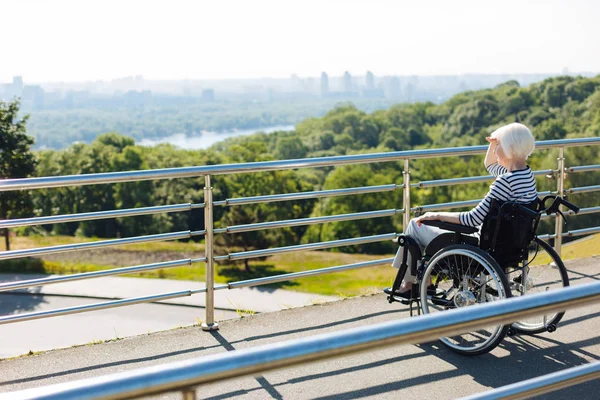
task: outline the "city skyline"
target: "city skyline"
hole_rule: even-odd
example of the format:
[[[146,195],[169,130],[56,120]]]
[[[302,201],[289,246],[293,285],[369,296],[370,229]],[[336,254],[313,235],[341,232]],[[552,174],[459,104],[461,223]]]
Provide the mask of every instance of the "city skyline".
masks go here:
[[[600,24],[600,4],[590,0],[564,0],[490,3],[462,0],[450,3],[439,0],[416,2],[375,0],[371,1],[290,2],[258,1],[250,3],[235,1],[212,3],[175,0],[166,8],[162,2],[127,1],[79,2],[67,0],[53,2],[2,0],[3,13],[13,17],[4,19],[0,29],[0,35],[13,38],[6,43],[0,78],[0,82],[7,82],[19,75],[31,83],[104,81],[140,75],[149,80],[217,80],[273,78],[284,79],[293,75],[318,78],[323,70],[335,77],[347,71],[353,76],[372,71],[375,76],[438,76],[480,74],[559,74],[564,70],[596,73],[600,71]]]

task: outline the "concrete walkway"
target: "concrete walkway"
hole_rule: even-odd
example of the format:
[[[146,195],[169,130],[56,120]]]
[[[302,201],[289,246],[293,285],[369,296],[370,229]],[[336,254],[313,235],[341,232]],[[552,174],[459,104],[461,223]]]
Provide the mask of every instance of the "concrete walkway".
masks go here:
[[[85,344],[198,324],[205,320],[205,293],[166,300],[156,303],[137,305],[0,325],[0,358],[12,357],[28,353]],[[58,309],[99,303],[118,299],[205,288],[204,282],[114,277],[104,277],[17,290],[12,294],[0,291],[0,316],[47,311]],[[215,291],[215,320],[220,321],[261,313],[321,303],[338,299],[338,297],[317,295],[262,287]],[[24,275],[2,274],[0,278],[3,282],[49,277],[45,275]]]
[[[501,345],[488,354],[477,357],[465,357],[456,354],[436,342],[412,346],[396,346],[368,351],[355,355],[266,373],[262,376],[241,378],[197,387],[198,398],[209,399],[243,398],[248,399],[282,398],[287,399],[423,398],[432,397],[438,400],[452,399],[590,362],[600,360],[600,305],[568,310],[556,333],[531,336],[516,336],[505,339]],[[203,332],[198,326],[160,332],[97,345],[78,347],[0,362],[0,393],[104,375],[138,368],[163,365],[167,363],[295,339],[408,317],[407,308],[397,304],[389,304],[382,294],[268,313],[222,322],[219,332]],[[600,280],[600,257],[566,262],[572,286]],[[595,398],[600,391],[600,381],[596,380],[547,395],[542,399]],[[171,393],[160,398],[181,399],[180,393]]]

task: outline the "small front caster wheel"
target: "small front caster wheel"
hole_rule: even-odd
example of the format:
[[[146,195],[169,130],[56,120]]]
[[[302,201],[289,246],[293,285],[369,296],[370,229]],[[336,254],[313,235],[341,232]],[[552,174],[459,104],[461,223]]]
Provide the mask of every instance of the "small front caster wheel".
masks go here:
[[[549,324],[547,327],[547,331],[550,333],[552,333],[556,331],[556,325],[554,324]]]

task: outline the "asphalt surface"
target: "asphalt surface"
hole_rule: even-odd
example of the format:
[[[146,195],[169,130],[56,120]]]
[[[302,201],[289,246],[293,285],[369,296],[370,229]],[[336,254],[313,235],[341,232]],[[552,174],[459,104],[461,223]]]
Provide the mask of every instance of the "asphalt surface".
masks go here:
[[[556,332],[530,336],[515,336],[507,339],[491,353],[476,357],[466,357],[455,354],[436,342],[426,344],[389,347],[266,373],[262,376],[240,378],[197,387],[198,398],[211,399],[243,398],[254,399],[276,398],[313,399],[387,398],[394,397],[452,399],[583,364],[600,360],[600,304],[568,311]],[[132,337],[107,343],[59,350],[0,362],[0,393],[86,378],[246,348],[408,317],[407,307],[388,303],[383,295],[374,295],[261,314],[222,322],[218,331],[205,333],[198,326]],[[567,262],[572,286],[600,279],[600,257]],[[600,382],[592,381],[543,396],[544,399],[597,398],[600,391]],[[180,398],[180,393],[171,393],[160,398]]]
[[[0,359],[24,354],[98,342],[199,324],[205,320],[205,293],[150,303],[27,321],[0,325]],[[14,293],[0,292],[0,318],[4,316],[47,311],[106,302],[119,299],[204,288],[204,282],[114,277],[100,278],[49,285],[19,290]],[[335,300],[339,298],[262,287],[215,291],[215,320],[220,321],[245,316]],[[0,280],[5,282],[39,278],[46,276],[0,274]]]

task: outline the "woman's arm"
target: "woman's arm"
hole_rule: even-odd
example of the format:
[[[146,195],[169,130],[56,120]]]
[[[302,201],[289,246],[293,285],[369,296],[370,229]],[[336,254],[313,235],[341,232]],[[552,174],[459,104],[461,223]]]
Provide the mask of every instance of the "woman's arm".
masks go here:
[[[459,212],[428,212],[421,216],[416,219],[416,221],[418,226],[421,226],[421,221],[426,220],[437,220],[456,224],[460,224],[459,216]]]
[[[497,145],[497,139],[495,138],[490,137],[486,137],[486,140],[490,143],[488,148],[487,151],[484,162],[484,167],[485,165],[486,169],[491,165],[497,162],[497,158],[494,152],[494,150]]]

